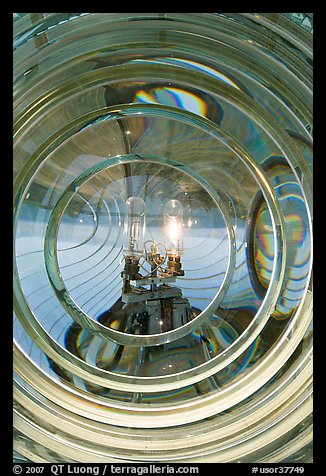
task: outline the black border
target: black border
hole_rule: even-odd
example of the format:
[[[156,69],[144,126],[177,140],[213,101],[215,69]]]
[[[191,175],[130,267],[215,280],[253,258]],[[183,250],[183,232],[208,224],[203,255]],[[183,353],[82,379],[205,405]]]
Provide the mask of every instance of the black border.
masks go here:
[[[8,298],[12,293],[11,279],[12,273],[11,257],[9,251],[12,247],[12,223],[11,216],[12,194],[11,183],[12,168],[11,163],[12,151],[12,13],[18,10],[39,11],[50,6],[40,2],[14,2],[8,12],[7,5],[1,19],[2,51],[1,80],[2,106],[1,149],[2,154],[1,175],[1,241],[2,259],[1,328],[1,394],[2,400],[1,404],[2,416],[0,424],[0,433],[2,437],[0,448],[0,467],[9,466],[11,475],[12,461],[12,348],[11,344],[12,334],[12,304]],[[315,351],[316,355],[314,363],[315,390],[314,403],[314,463],[309,468],[305,465],[305,474],[310,472],[319,474],[323,460],[324,434],[322,420],[324,393],[323,379],[325,355],[322,350],[325,345],[325,335],[322,328],[325,315],[321,311],[323,302],[321,293],[325,274],[321,259],[324,251],[323,220],[325,216],[326,201],[323,195],[326,173],[324,172],[325,152],[322,144],[325,121],[323,115],[322,93],[325,89],[322,67],[324,62],[325,53],[323,29],[326,25],[321,2],[317,5],[310,2],[292,1],[283,2],[263,2],[239,2],[220,6],[235,10],[258,11],[262,9],[277,12],[284,11],[288,12],[309,9],[314,13],[314,147],[315,154],[314,169],[314,200],[315,210],[313,215],[316,219],[317,229],[314,236],[314,253],[317,257],[314,275],[317,284],[313,302],[317,308],[315,323]],[[176,11],[176,6],[183,11],[190,11],[191,7],[200,7],[200,12],[211,12],[220,7],[213,2],[203,3],[187,3],[165,2],[161,4],[149,4],[147,10],[160,6],[166,10]],[[60,10],[87,8],[88,4],[80,2],[67,2]],[[114,5],[99,3],[97,8],[92,2],[93,11],[101,11],[102,5],[108,8]],[[249,474],[242,465],[237,465],[237,474]],[[146,3],[130,5],[126,2],[125,7],[147,7]],[[249,466],[274,466],[249,464]],[[60,3],[52,6],[60,9]],[[214,466],[220,463],[216,463],[208,466]]]

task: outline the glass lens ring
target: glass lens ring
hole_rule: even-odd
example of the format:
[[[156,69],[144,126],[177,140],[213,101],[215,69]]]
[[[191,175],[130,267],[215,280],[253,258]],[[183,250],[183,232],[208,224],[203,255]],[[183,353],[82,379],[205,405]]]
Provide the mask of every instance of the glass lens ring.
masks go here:
[[[259,316],[262,316],[263,321],[258,326],[254,332],[249,333],[249,328],[239,341],[238,346],[239,350],[235,351],[235,343],[226,351],[197,368],[196,368],[184,373],[186,378],[183,382],[183,386],[199,380],[204,376],[214,373],[218,368],[222,368],[239,355],[240,355],[244,348],[248,347],[250,343],[254,340],[259,331],[263,326],[269,314],[265,313],[264,309],[272,307],[272,305],[265,297],[264,304],[259,311]],[[166,383],[160,385],[162,389],[165,388],[170,388],[176,385],[173,376],[156,377],[153,383],[156,387],[158,381],[157,379],[166,381]],[[190,118],[188,120],[196,123],[200,125],[204,128],[204,120],[197,117],[193,118],[192,113],[182,113],[182,116]],[[151,379],[138,377],[138,381],[144,380],[146,382],[146,386],[138,385],[133,388],[140,388],[144,391],[149,391]],[[117,376],[113,374],[113,381],[110,382],[111,387],[114,386],[121,388],[117,381],[124,381],[123,376]],[[146,106],[147,115],[151,111],[156,115],[156,107],[150,106]],[[275,301],[277,298],[277,293],[273,292],[272,288],[275,282],[272,280],[269,293],[274,296]],[[244,160],[248,164],[248,156],[245,152],[242,152],[245,158],[240,156],[241,160]],[[282,224],[282,219],[279,212],[275,221]],[[238,143],[234,148],[234,149],[238,155],[241,147]],[[180,114],[177,111],[172,110],[172,115],[177,118]],[[136,114],[138,110],[137,104],[131,108]],[[210,123],[208,125],[210,134],[212,134],[212,127]],[[280,230],[276,235],[278,237],[282,236],[281,227]],[[282,253],[283,266],[284,268],[285,253]],[[269,202],[271,207],[275,206],[275,199],[273,202]],[[88,375],[88,378],[98,380],[92,375]],[[228,137],[227,141],[229,148],[231,139]],[[256,180],[260,180],[259,175],[254,177]],[[257,323],[258,320],[256,315],[254,323]],[[102,373],[97,368],[97,372],[92,373]],[[188,380],[187,378],[188,374],[192,376]],[[177,385],[180,386],[181,382],[178,381]],[[220,136],[221,132],[219,129],[218,136]],[[258,165],[254,165],[254,171]],[[227,358],[226,354],[228,351],[229,357]],[[109,385],[108,381],[106,381],[105,385]],[[281,257],[281,252],[279,251],[279,257]],[[252,162],[249,161],[249,163],[252,167]],[[278,272],[282,272],[280,267]],[[205,373],[204,368],[208,368]],[[70,355],[67,359],[71,359]]]
[[[62,195],[51,215],[47,228],[44,245],[45,255],[45,261],[49,278],[58,297],[70,314],[82,327],[86,328],[91,332],[97,333],[104,338],[109,338],[121,344],[127,345],[150,346],[170,342],[186,335],[195,329],[209,316],[222,300],[230,283],[235,262],[235,252],[234,233],[228,218],[226,210],[218,195],[211,187],[207,190],[208,184],[203,184],[202,180],[186,167],[181,164],[155,157],[148,156],[121,156],[116,159],[109,159],[86,171],[82,177],[77,177],[71,185]],[[220,209],[226,225],[229,242],[229,255],[228,264],[222,285],[208,307],[202,313],[180,328],[161,334],[147,336],[122,334],[110,328],[104,326],[90,318],[73,300],[67,291],[61,277],[56,251],[57,234],[62,215],[73,195],[85,182],[91,179],[94,175],[111,168],[118,164],[123,164],[135,161],[163,164],[169,167],[177,168],[200,183],[210,195]]]

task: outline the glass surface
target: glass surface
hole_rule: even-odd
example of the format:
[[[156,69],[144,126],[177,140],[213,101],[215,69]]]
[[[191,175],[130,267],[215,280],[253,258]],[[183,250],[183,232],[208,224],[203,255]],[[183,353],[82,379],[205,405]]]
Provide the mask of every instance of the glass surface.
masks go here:
[[[19,13],[14,15],[14,219],[15,458],[36,461],[86,461],[311,462],[312,289],[311,282],[312,254],[312,14],[216,13]],[[132,258],[133,295],[125,282],[127,257]],[[161,267],[150,265],[149,254],[151,249],[166,260]],[[160,291],[168,293],[159,298],[136,298]]]

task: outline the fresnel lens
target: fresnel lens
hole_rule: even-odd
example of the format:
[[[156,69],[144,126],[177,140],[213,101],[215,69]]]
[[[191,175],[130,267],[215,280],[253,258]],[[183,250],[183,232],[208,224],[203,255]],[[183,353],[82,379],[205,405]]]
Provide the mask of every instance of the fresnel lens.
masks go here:
[[[203,462],[309,462],[312,458],[312,28],[312,13],[15,13],[14,18],[14,203],[14,445],[16,461],[51,462],[164,462],[188,463]]]

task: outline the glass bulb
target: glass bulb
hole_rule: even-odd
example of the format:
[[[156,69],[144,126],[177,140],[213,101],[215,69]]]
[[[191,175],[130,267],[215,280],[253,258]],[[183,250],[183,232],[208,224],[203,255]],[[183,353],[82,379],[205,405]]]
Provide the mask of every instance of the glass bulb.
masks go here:
[[[172,199],[165,204],[164,211],[164,231],[165,243],[167,247],[167,251],[168,255],[176,257],[180,257],[182,253],[182,248],[183,244],[182,242],[183,210],[183,206],[178,200]]]
[[[126,257],[135,258],[139,259],[143,252],[144,244],[146,209],[145,202],[139,197],[129,197],[126,202],[127,210],[127,219],[124,228],[124,242],[123,255]]]

